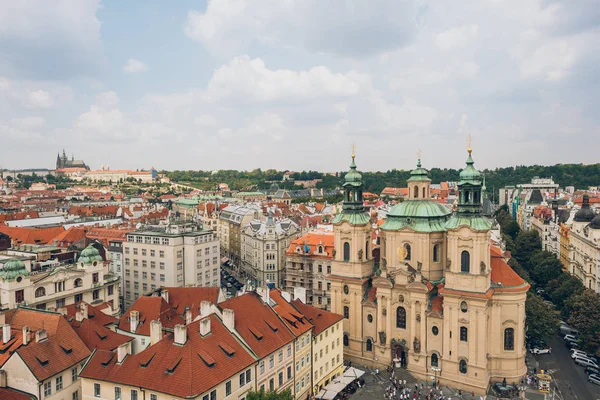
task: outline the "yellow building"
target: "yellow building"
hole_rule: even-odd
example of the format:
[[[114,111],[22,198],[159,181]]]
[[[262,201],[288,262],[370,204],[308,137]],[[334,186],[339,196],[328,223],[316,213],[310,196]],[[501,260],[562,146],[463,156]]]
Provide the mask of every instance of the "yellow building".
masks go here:
[[[385,367],[393,363],[402,366],[420,379],[438,379],[437,383],[483,394],[491,381],[518,382],[525,373],[525,300],[529,285],[507,265],[499,249],[489,247],[491,222],[482,215],[482,183],[469,150],[466,168],[460,174],[458,207],[454,215],[444,206],[430,199],[430,180],[419,162],[408,181],[409,199],[391,208],[381,229],[381,268],[375,271],[370,248],[370,222],[363,205],[362,190],[362,177],[356,169],[353,156],[350,171],[345,175],[343,211],[333,220],[336,252],[332,264],[331,285],[332,311],[344,315],[344,352],[346,359],[362,364]]]
[[[569,268],[570,258],[570,227],[564,223],[561,224],[559,233],[560,235],[560,260],[563,267],[563,272],[568,272]]]

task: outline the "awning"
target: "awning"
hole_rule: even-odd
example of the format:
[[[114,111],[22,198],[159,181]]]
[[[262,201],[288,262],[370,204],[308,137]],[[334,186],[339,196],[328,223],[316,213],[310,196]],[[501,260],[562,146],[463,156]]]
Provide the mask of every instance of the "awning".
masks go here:
[[[323,388],[316,397],[317,399],[321,399],[326,400],[334,399],[336,395],[346,388],[346,384],[332,382]]]
[[[349,367],[343,374],[344,377],[350,377],[354,379],[360,378],[360,377],[364,375],[365,372],[353,367]]]

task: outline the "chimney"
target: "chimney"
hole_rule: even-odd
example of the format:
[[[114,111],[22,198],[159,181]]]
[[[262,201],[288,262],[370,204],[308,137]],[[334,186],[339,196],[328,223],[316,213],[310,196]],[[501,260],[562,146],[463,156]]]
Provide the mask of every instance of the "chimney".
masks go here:
[[[0,388],[6,388],[7,386],[7,371],[3,370],[0,370]]]
[[[83,302],[82,302],[78,305],[80,305],[80,310],[82,313],[84,318],[89,318],[88,309],[88,304]]]
[[[185,309],[184,317],[186,322],[186,325],[191,323],[192,321],[192,314],[189,306],[186,306]]]
[[[162,325],[160,321],[158,320],[153,320],[155,321],[151,321],[150,330],[150,335],[151,345],[153,345],[159,342],[162,338]]]
[[[186,325],[178,324],[174,326],[174,343],[178,345],[183,345],[186,343],[187,339],[187,330],[185,326]]]
[[[82,310],[80,310],[75,313],[75,318],[77,322],[82,322],[84,318],[84,314]]]
[[[166,302],[169,303],[169,293],[167,289],[163,289],[161,292],[161,295]]]
[[[202,301],[201,304],[201,316],[204,317],[209,315],[210,313],[211,304],[210,301]]]
[[[135,333],[137,329],[139,322],[139,311],[136,310],[132,310],[130,313],[129,320],[130,318],[130,331],[131,333]]]
[[[282,290],[281,294],[284,299],[288,302],[292,302],[291,295],[289,292],[283,291]]]
[[[202,319],[200,322],[200,335],[203,336],[210,334],[211,330],[210,317],[209,317]]]
[[[22,339],[23,345],[27,345],[29,341],[29,338],[30,330],[28,326],[24,326],[22,329]]]
[[[35,334],[36,338],[36,343],[39,343],[45,340],[47,340],[47,333],[45,329],[39,329],[41,330],[37,330]]]
[[[5,344],[9,342],[11,338],[11,331],[10,324],[4,324],[2,327],[3,344]]]
[[[223,312],[223,322],[226,327],[232,332],[235,328],[235,321],[234,310],[230,309],[224,309]]]
[[[117,364],[121,364],[129,353],[129,342],[120,345],[117,349]]]
[[[266,285],[263,289],[262,298],[263,302],[268,305],[269,305],[270,295],[270,288],[267,286]]]

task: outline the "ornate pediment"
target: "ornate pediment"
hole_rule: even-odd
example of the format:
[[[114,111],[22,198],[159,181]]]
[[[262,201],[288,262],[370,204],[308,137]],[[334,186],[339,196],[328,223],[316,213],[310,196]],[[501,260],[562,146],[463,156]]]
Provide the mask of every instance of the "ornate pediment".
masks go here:
[[[381,277],[377,277],[377,278],[373,280],[373,286],[376,287],[381,287],[392,288],[393,286],[391,282],[386,278]]]
[[[348,298],[344,298],[340,301],[344,304],[350,304],[350,300],[346,299]]]
[[[458,320],[459,323],[463,324],[467,324],[470,322],[466,320],[467,319],[462,318]]]
[[[501,324],[504,326],[505,325],[517,325],[517,322],[513,320],[509,319],[505,321]]]

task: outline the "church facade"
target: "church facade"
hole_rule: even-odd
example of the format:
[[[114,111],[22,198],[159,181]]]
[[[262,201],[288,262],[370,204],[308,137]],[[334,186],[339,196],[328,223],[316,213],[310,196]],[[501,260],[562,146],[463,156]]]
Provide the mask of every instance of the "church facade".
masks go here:
[[[334,253],[330,278],[332,312],[344,315],[344,354],[347,360],[380,368],[392,365],[405,368],[418,378],[483,394],[491,382],[501,381],[516,382],[526,374],[525,323],[525,301],[529,285],[508,266],[501,250],[490,245],[491,221],[482,214],[482,185],[480,173],[475,169],[469,148],[466,166],[460,173],[458,206],[455,213],[430,198],[430,180],[420,161],[408,180],[409,198],[391,208],[381,228],[381,261],[378,266],[374,263],[370,246],[371,221],[363,206],[363,187],[361,174],[357,171],[353,154],[350,170],[345,176],[343,209],[334,220]]]
[[[63,148],[62,157],[59,153],[57,156],[56,165],[56,170],[68,168],[82,168],[87,170],[91,169],[81,160],[75,160],[73,156],[70,160],[69,160]]]

